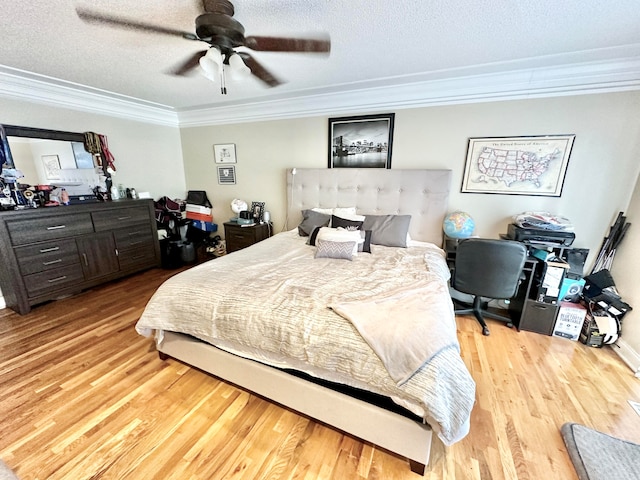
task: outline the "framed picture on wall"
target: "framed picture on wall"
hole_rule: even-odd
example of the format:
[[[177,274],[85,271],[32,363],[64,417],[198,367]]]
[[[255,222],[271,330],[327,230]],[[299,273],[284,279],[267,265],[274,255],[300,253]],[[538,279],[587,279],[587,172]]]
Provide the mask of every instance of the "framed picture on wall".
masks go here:
[[[236,177],[235,166],[217,166],[218,178],[218,183],[222,185],[232,185],[236,184]]]
[[[46,178],[51,180],[60,179],[60,173],[61,167],[60,160],[58,155],[42,155],[42,160],[45,174]]]
[[[222,164],[232,163],[236,163],[236,151],[235,144],[218,144],[213,146],[214,152],[215,163]]]
[[[463,193],[486,193],[519,195],[560,197],[575,136],[575,134],[538,136],[469,138],[468,146],[461,191]]]
[[[394,113],[359,116],[329,119],[329,157],[328,168],[391,168],[391,160],[394,122]]]

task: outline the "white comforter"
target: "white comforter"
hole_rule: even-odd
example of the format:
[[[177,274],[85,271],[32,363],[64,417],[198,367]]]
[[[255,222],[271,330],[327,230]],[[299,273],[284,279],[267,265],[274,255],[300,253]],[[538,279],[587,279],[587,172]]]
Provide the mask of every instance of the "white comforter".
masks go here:
[[[459,354],[459,346],[456,337],[400,385],[392,379],[383,363],[351,322],[330,309],[328,305],[371,300],[417,284],[433,287],[431,299],[440,291],[440,304],[434,305],[432,322],[442,322],[443,329],[456,328],[453,311],[446,287],[448,270],[441,250],[430,244],[412,242],[408,248],[396,248],[372,245],[372,254],[361,253],[352,260],[314,259],[315,247],[305,244],[305,239],[291,231],[276,235],[251,247],[202,264],[173,277],[163,284],[153,296],[135,327],[140,334],[149,335],[155,329],[161,342],[163,330],[186,333],[236,354],[282,368],[294,368],[318,377],[385,395],[427,421],[445,444],[452,444],[466,435],[475,395],[475,385]],[[399,303],[396,314],[387,319],[390,325],[403,323],[403,305]]]

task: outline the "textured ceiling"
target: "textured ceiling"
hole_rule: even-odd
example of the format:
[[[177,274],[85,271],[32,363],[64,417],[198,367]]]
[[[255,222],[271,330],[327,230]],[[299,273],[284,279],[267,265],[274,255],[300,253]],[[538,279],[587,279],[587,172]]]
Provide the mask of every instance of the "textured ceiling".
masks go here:
[[[0,17],[0,65],[56,79],[182,110],[296,96],[415,82],[430,78],[443,78],[476,73],[490,73],[513,69],[563,65],[594,60],[608,60],[640,49],[640,0],[529,0],[280,0],[235,0],[235,18],[243,24],[247,35],[297,36],[312,32],[328,32],[333,42],[330,56],[255,52],[254,57],[287,83],[275,88],[268,88],[252,78],[241,83],[228,79],[228,95],[222,97],[218,86],[198,74],[185,77],[172,76],[166,72],[206,44],[176,37],[118,29],[84,23],[76,16],[76,6],[190,32],[194,31],[194,18],[203,11],[200,0],[85,0],[29,0],[22,2],[4,0]]]

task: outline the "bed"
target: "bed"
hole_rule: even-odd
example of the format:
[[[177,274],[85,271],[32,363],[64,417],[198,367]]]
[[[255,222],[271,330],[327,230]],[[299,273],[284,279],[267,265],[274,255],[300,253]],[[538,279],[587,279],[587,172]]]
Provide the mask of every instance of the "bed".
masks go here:
[[[428,462],[434,433],[448,446],[467,435],[476,387],[460,356],[452,304],[447,289],[448,271],[440,245],[451,175],[449,170],[301,169],[287,171],[287,224],[290,228],[248,248],[205,263],[178,274],[159,287],[135,327],[141,335],[154,335],[161,358],[170,356],[322,422],[407,458],[413,471],[422,474]],[[361,236],[362,241],[343,242],[331,235]],[[362,220],[366,218],[357,233],[350,223]],[[329,216],[333,228],[325,227],[323,215]],[[347,228],[336,229],[334,225],[344,221]],[[309,237],[299,234],[310,226]]]

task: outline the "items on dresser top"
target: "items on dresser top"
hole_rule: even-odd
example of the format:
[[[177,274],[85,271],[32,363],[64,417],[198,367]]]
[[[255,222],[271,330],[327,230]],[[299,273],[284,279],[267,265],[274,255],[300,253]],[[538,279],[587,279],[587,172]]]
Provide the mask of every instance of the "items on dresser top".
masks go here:
[[[73,205],[62,208],[40,209],[0,212],[0,255],[3,265],[0,275],[0,286],[7,306],[22,314],[28,313],[33,305],[64,296],[143,269],[160,265],[160,254],[152,200],[125,200],[114,202]]]

